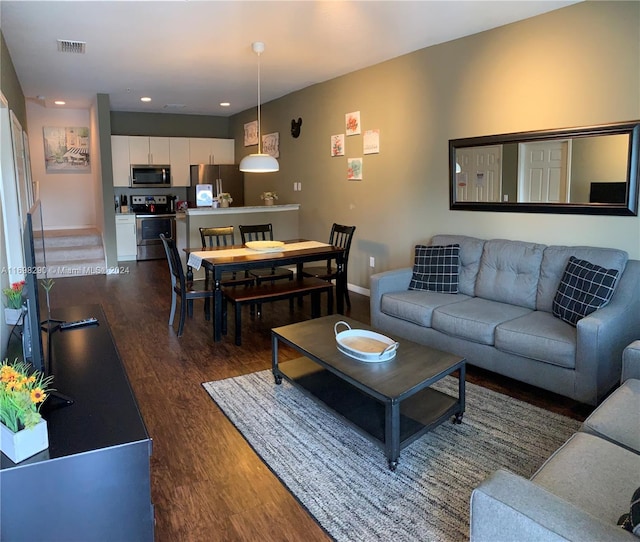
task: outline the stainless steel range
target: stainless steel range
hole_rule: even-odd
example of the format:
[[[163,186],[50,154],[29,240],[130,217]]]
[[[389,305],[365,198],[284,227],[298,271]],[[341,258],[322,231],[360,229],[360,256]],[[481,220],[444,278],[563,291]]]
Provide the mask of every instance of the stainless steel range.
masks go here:
[[[166,257],[160,236],[161,233],[175,239],[175,213],[172,209],[172,196],[158,195],[154,196],[144,195],[136,195],[131,197],[131,209],[136,215],[137,260],[144,260],[161,259]]]

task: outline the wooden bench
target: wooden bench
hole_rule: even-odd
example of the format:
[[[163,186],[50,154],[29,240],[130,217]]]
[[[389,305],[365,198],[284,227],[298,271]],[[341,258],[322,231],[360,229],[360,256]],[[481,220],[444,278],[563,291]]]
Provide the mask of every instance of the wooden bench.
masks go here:
[[[241,310],[243,304],[256,304],[311,295],[311,315],[313,319],[321,315],[320,300],[320,294],[326,291],[328,295],[328,307],[331,315],[333,303],[333,286],[331,282],[311,277],[301,277],[292,281],[268,282],[246,287],[239,286],[222,288],[224,304],[223,333],[226,333],[226,301],[234,303],[235,317],[235,345],[241,345]]]

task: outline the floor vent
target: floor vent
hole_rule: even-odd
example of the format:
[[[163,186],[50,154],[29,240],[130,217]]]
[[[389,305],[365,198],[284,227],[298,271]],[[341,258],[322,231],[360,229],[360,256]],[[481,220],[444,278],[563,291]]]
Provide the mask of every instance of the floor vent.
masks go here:
[[[86,50],[86,42],[57,39],[58,51],[65,53],[72,53],[85,54]]]

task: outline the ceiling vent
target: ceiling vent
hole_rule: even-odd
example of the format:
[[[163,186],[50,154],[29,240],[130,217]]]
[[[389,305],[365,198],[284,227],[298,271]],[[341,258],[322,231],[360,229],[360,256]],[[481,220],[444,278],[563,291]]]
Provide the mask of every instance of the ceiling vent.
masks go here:
[[[186,107],[186,104],[173,103],[171,104],[167,104],[162,107],[165,109],[181,109]]]
[[[57,42],[59,52],[70,53],[85,54],[86,50],[86,42],[77,41],[69,40],[61,40],[60,38]]]

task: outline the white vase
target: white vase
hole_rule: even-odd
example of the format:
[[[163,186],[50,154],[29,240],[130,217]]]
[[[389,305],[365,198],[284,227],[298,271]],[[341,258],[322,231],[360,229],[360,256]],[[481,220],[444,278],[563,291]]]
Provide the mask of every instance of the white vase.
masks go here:
[[[49,447],[47,424],[46,420],[42,419],[38,424],[31,428],[22,430],[15,433],[8,429],[5,425],[0,423],[0,450],[11,459],[14,463],[18,463],[44,450]]]
[[[220,203],[220,207],[224,208],[228,208],[230,204],[229,201],[225,200],[222,200]]]
[[[23,313],[22,308],[17,308],[17,309],[5,307],[4,309],[5,317],[5,323],[9,325],[14,325],[22,322],[22,315]]]
[[[264,198],[264,205],[265,205],[269,206],[274,204],[274,198]]]

